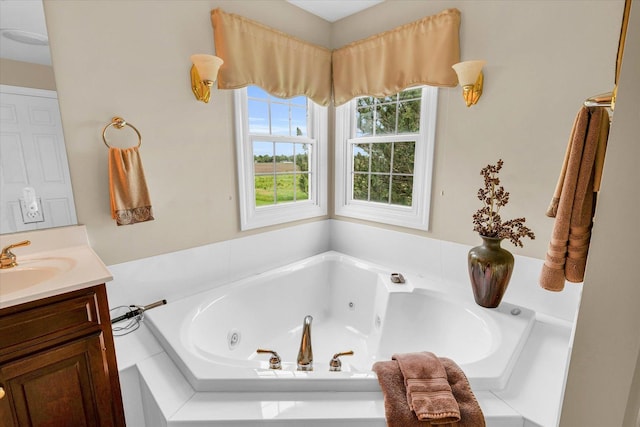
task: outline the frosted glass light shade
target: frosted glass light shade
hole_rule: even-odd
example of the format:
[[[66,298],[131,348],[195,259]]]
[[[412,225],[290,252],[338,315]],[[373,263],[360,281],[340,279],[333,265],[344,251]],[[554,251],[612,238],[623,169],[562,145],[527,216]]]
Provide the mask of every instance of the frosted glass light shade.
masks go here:
[[[452,66],[458,77],[459,82],[461,86],[474,85],[483,67],[487,62],[484,60],[472,60],[457,63]]]
[[[203,81],[207,81],[212,82],[216,80],[220,66],[225,62],[220,58],[216,56],[205,54],[195,54],[190,57],[192,62],[196,68],[200,77]]]

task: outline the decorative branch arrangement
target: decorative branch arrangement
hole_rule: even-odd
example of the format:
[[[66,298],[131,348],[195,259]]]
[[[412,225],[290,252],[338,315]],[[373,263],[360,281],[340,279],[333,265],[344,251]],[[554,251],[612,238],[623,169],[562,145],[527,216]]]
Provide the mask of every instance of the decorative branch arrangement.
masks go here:
[[[479,189],[477,195],[478,199],[482,201],[484,206],[476,212],[473,216],[474,231],[478,232],[481,236],[503,239],[508,239],[516,246],[523,247],[522,239],[527,236],[533,240],[535,236],[531,229],[524,225],[526,220],[524,217],[503,221],[499,214],[500,208],[506,205],[509,200],[509,193],[500,184],[500,180],[498,174],[503,165],[503,160],[499,159],[496,165],[488,165],[479,172],[484,178],[484,188]]]

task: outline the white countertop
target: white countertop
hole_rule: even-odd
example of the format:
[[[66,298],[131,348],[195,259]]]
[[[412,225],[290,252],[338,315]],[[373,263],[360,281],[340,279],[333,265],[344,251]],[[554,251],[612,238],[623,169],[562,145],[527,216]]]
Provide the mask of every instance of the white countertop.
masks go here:
[[[5,235],[0,235],[0,246],[4,247],[25,240],[31,241],[30,245],[13,249],[12,252],[16,255],[18,266],[13,268],[0,270],[0,308],[7,307],[31,301],[80,289],[112,280],[112,276],[102,261],[89,245],[85,226],[72,226],[36,231],[25,232]],[[49,264],[63,266],[53,277],[30,286],[8,286],[9,282],[8,275],[16,273],[13,269],[28,269],[33,266]],[[3,274],[6,279],[3,287]]]

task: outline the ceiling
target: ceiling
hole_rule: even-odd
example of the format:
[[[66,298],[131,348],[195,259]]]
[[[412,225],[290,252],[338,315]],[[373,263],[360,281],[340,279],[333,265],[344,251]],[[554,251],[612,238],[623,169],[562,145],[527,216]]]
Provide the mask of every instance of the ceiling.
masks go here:
[[[384,1],[385,0],[286,0],[290,3],[330,22],[334,22],[343,18],[361,11]]]
[[[31,0],[0,0],[0,57],[19,61],[35,63],[46,65],[51,65],[50,50],[49,50],[43,6],[41,1]],[[10,30],[19,30],[16,36],[30,39],[41,44],[27,44],[15,41],[9,38],[13,34]]]
[[[0,0],[0,57],[19,61],[35,63],[46,65],[51,65],[50,51],[48,44],[27,44],[15,41],[9,38],[12,30],[19,30],[18,36],[34,36],[37,41],[46,41],[47,33],[43,6],[41,1],[33,0]],[[380,3],[385,0],[286,0],[290,3],[330,22],[334,22]]]

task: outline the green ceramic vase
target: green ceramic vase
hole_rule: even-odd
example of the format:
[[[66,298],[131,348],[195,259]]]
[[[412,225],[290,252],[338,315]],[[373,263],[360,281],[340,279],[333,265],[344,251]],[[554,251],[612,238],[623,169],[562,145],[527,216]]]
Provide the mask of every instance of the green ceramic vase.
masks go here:
[[[496,308],[500,303],[509,283],[513,269],[514,263],[514,258],[512,254],[500,246],[502,239],[490,237],[480,236],[483,241],[482,245],[470,249],[468,256],[468,266],[470,279],[476,303],[481,306],[489,308]]]

